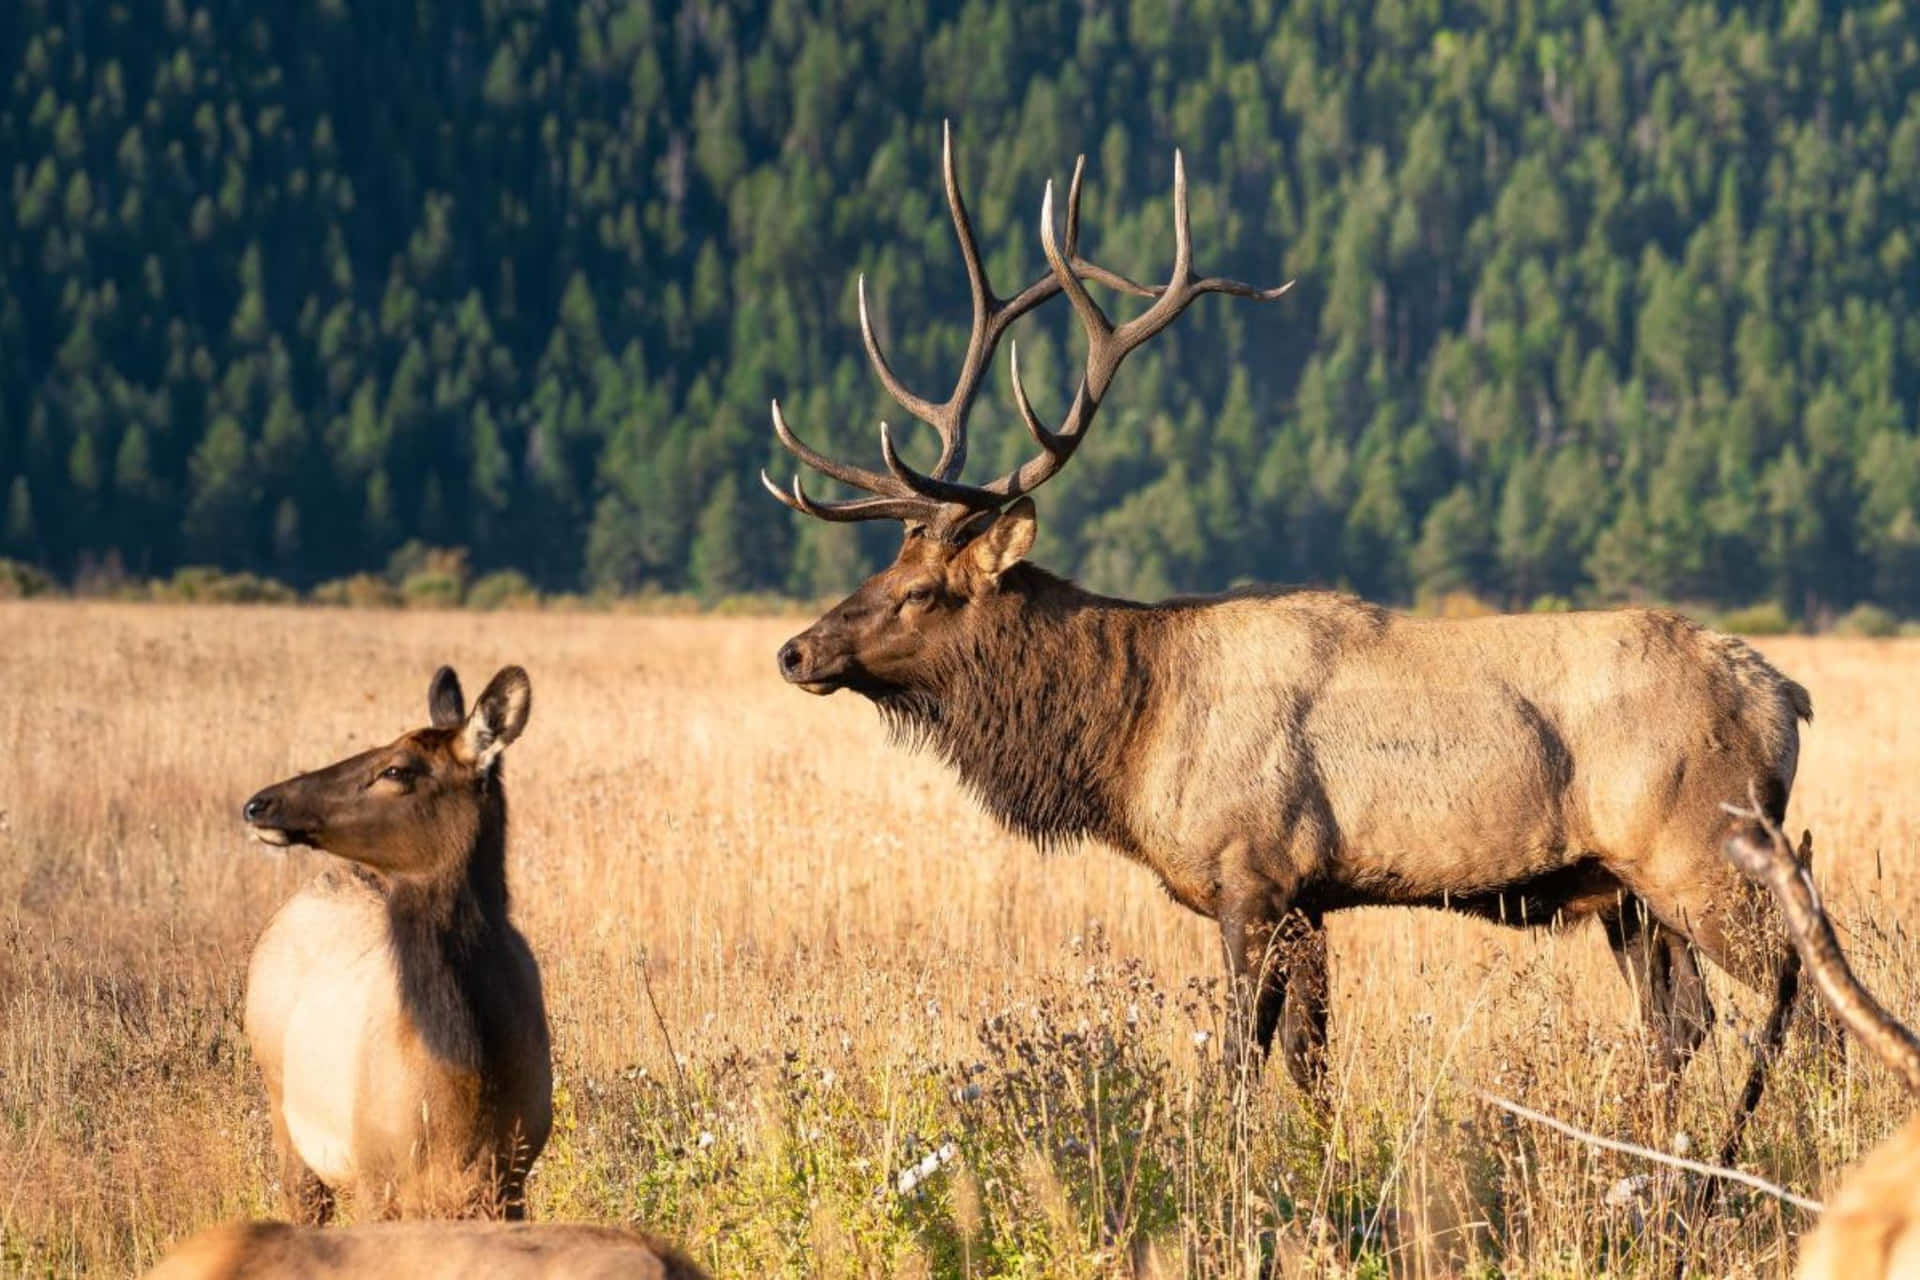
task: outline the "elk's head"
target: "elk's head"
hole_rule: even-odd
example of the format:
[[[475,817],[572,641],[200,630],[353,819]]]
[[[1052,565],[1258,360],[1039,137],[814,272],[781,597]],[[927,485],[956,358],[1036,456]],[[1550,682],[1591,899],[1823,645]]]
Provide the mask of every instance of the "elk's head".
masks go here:
[[[777,658],[784,678],[811,693],[826,694],[846,687],[878,697],[913,686],[916,676],[939,663],[951,646],[964,642],[971,614],[987,605],[998,592],[1002,575],[1027,553],[1036,534],[1033,500],[1022,496],[966,542],[947,542],[922,534],[909,534],[893,564],[872,578],[781,649]]]
[[[242,815],[253,837],[274,846],[308,845],[387,873],[427,872],[472,848],[491,807],[498,807],[497,766],[502,753],[522,732],[530,712],[530,682],[524,669],[510,665],[497,673],[468,713],[457,676],[450,667],[439,668],[428,689],[431,726],[410,732],[388,744],[270,786],[246,801]]]
[[[901,460],[887,424],[880,425],[883,472],[837,462],[811,448],[793,434],[776,401],[771,413],[777,439],[803,463],[870,496],[843,501],[816,501],[795,477],[790,493],[761,476],[772,495],[796,511],[830,521],[899,519],[907,532],[897,559],[779,651],[778,664],[786,680],[819,695],[850,687],[878,698],[915,685],[952,647],[964,644],[969,618],[1001,596],[1002,577],[1030,550],[1036,526],[1031,491],[1055,475],[1074,454],[1125,356],[1160,332],[1201,293],[1223,293],[1269,301],[1287,292],[1292,282],[1268,290],[1193,274],[1184,165],[1175,152],[1173,196],[1175,260],[1169,284],[1148,287],[1084,259],[1077,251],[1083,161],[1076,164],[1066,209],[1064,247],[1056,236],[1051,182],[1042,201],[1041,239],[1050,270],[1010,299],[998,298],[988,281],[958,184],[949,131],[943,130],[943,180],[972,295],[972,328],[961,371],[949,398],[937,404],[912,393],[892,372],[874,336],[862,279],[859,294],[861,332],[869,357],[887,392],[912,416],[937,430],[943,446],[933,470],[922,474]],[[1009,344],[1012,396],[1039,452],[1016,469],[980,486],[959,480],[967,452],[966,419],[1002,335],[1015,320],[1057,294],[1065,293],[1087,337],[1087,365],[1063,424],[1056,430],[1041,424],[1020,381],[1016,344]],[[1137,317],[1115,326],[1087,291],[1085,280],[1155,300]]]

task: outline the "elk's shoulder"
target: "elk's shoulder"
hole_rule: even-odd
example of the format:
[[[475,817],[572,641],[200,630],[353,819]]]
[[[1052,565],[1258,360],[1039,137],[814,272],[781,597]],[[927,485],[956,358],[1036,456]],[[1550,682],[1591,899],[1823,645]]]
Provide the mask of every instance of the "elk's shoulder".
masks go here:
[[[1192,612],[1218,619],[1251,619],[1288,622],[1322,628],[1329,627],[1360,632],[1383,633],[1400,616],[1385,607],[1344,592],[1311,588],[1292,589],[1258,585],[1238,587],[1217,595],[1202,597],[1177,597],[1164,602],[1163,609]]]

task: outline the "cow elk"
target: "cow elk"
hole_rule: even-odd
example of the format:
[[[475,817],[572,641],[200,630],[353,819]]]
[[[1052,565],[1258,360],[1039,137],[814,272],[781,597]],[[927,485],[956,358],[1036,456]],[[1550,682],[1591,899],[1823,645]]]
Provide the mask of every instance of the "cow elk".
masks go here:
[[[448,1222],[381,1223],[347,1228],[298,1227],[276,1222],[238,1222],[206,1229],[176,1247],[146,1276],[146,1280],[362,1280],[402,1276],[418,1280],[704,1280],[704,1273],[678,1250],[654,1238],[624,1229],[580,1224]]]
[[[1194,275],[1183,164],[1174,154],[1172,280],[1150,289],[1078,255],[1080,166],[1068,197],[1062,245],[1049,183],[1039,225],[1049,272],[1006,301],[992,291],[958,186],[949,137],[943,158],[946,192],[972,294],[972,332],[951,396],[937,404],[907,389],[883,357],[860,290],[862,336],[888,394],[939,435],[939,459],[928,473],[908,465],[881,424],[882,471],[837,462],[804,444],[773,405],[775,435],[801,462],[866,495],[833,502],[762,482],[792,510],[827,521],[899,520],[905,533],[896,559],[778,651],[780,674],[811,694],[852,689],[873,702],[898,738],[935,749],[1001,823],[1045,846],[1089,837],[1151,866],[1175,901],[1218,922],[1240,1014],[1262,1052],[1280,1035],[1292,1075],[1311,1092],[1321,1087],[1326,1035],[1325,914],[1342,908],[1394,904],[1446,908],[1517,926],[1563,925],[1595,916],[1639,1000],[1666,1068],[1677,1072],[1704,1036],[1712,1015],[1693,947],[1776,1000],[1775,1039],[1783,1029],[1798,970],[1760,896],[1718,856],[1722,802],[1760,786],[1770,815],[1783,815],[1798,764],[1798,721],[1812,717],[1809,695],[1743,642],[1654,609],[1442,620],[1408,617],[1346,595],[1319,591],[1250,591],[1145,604],[1099,596],[1024,561],[1037,532],[1033,491],[1062,470],[1083,441],[1122,361],[1207,292],[1270,300],[1286,292]],[[1011,395],[1037,452],[985,485],[962,481],[968,414],[999,340],[1013,320],[1063,292],[1086,335],[1086,363],[1061,426],[1043,425],[1022,385],[1016,350],[1009,362]],[[1089,292],[1087,281],[1153,299],[1135,318],[1114,324]]]
[[[509,920],[505,865],[507,816],[500,757],[527,724],[531,683],[519,666],[500,670],[468,714],[456,674],[443,666],[429,686],[430,727],[404,734],[394,742],[266,788],[246,802],[243,814],[253,836],[274,846],[309,845],[347,861],[312,880],[273,917],[252,954],[244,1025],[268,1090],[288,1212],[301,1224],[330,1219],[337,1188],[350,1187],[363,1217],[524,1216],[523,1178],[548,1138],[551,1120],[549,1036],[537,966],[525,940]]]
[[[1758,811],[1747,813],[1725,843],[1725,855],[1746,875],[1772,892],[1782,909],[1790,935],[1816,990],[1848,1031],[1899,1076],[1910,1093],[1920,1097],[1920,1037],[1892,1016],[1856,978],[1841,949],[1808,871],[1812,843],[1805,833],[1797,857],[1774,819]],[[1918,1114],[1851,1169],[1833,1197],[1828,1201],[1818,1226],[1802,1242],[1797,1270],[1798,1280],[1874,1280],[1920,1276],[1920,1118]]]

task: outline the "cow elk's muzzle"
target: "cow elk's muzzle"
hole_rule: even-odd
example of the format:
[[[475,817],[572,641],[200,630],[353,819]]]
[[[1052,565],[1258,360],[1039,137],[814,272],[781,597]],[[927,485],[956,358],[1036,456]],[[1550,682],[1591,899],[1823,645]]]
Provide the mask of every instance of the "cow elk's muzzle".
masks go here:
[[[281,847],[310,843],[310,833],[289,822],[286,807],[277,787],[271,787],[254,795],[243,805],[243,817],[253,838],[266,844]]]

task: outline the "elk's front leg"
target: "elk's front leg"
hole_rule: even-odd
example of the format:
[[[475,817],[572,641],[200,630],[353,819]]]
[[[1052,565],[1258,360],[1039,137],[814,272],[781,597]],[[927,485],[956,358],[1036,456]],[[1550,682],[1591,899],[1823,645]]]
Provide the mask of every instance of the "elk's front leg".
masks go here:
[[[1277,1024],[1280,1006],[1284,998],[1283,974],[1269,973],[1263,959],[1272,926],[1254,915],[1252,903],[1236,901],[1223,904],[1219,919],[1229,982],[1226,1036],[1223,1061],[1229,1072],[1252,1071],[1260,1064],[1251,1051],[1256,1047],[1264,1054],[1272,1035],[1266,1014],[1271,1003],[1273,1024]],[[1277,980],[1276,989],[1268,989]]]
[[[335,1208],[334,1194],[306,1164],[295,1149],[276,1098],[272,1111],[273,1140],[279,1160],[282,1196],[285,1212],[293,1223],[304,1226],[324,1226],[333,1219]]]
[[[1291,1075],[1310,1094],[1318,1091],[1324,1056],[1326,1013],[1325,947],[1319,918],[1288,907],[1286,894],[1250,866],[1243,847],[1235,845],[1224,859],[1219,919],[1230,982],[1230,996],[1227,1061],[1230,1068],[1255,1067],[1269,1053],[1276,1032],[1281,1033]]]
[[[1303,1092],[1316,1101],[1324,1101],[1328,1013],[1327,949],[1323,923],[1319,915],[1295,909],[1286,913],[1277,924],[1245,927],[1243,945],[1245,988],[1251,992],[1252,1040],[1262,1059],[1270,1055],[1275,1037],[1279,1037],[1290,1076]]]

